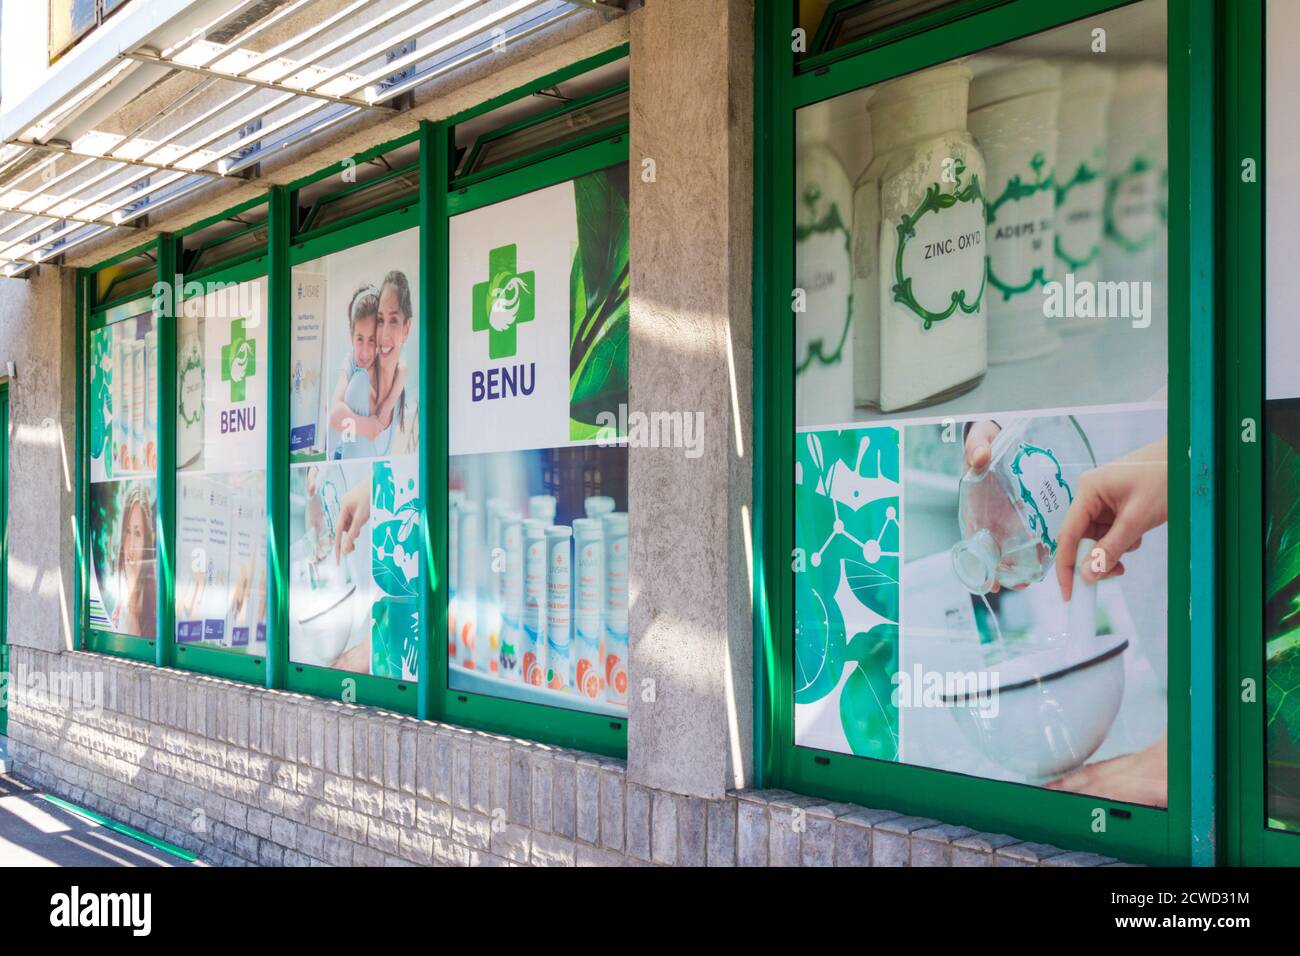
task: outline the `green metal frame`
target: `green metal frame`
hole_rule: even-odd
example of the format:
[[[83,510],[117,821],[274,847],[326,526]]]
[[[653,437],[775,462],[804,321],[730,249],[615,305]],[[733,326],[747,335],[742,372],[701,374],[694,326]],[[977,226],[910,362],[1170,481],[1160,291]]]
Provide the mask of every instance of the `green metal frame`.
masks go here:
[[[289,690],[376,706],[401,713],[416,715],[419,709],[418,684],[412,681],[403,681],[293,662],[288,657],[287,627],[288,596],[283,596],[284,618],[276,618],[284,627],[285,638],[276,648],[277,661],[283,666],[284,687]],[[287,248],[287,277],[291,279],[293,267],[419,226],[419,205],[416,201],[391,210],[388,203],[372,211],[370,217],[341,228],[329,228],[299,237]],[[274,431],[272,460],[277,476],[273,484],[280,489],[285,506],[283,515],[277,514],[277,521],[283,521],[283,534],[276,534],[276,553],[288,556],[287,513],[288,470],[290,462],[288,448],[288,394],[278,389],[272,419],[281,423]],[[288,381],[290,364],[288,335],[272,349],[273,381]],[[288,300],[274,320],[276,328],[287,331],[289,323]],[[421,261],[421,296],[425,296],[427,261]],[[282,585],[288,580],[286,566],[274,576]],[[421,414],[421,430],[427,429],[426,416]],[[427,506],[420,519],[427,526]],[[430,490],[422,487],[422,499]],[[422,455],[425,437],[421,434]]]
[[[402,197],[315,230],[299,227],[295,206],[297,190],[343,172],[348,163],[340,162],[76,274],[77,393],[76,397],[77,579],[74,614],[83,648],[207,674],[438,719],[616,756],[626,754],[626,720],[451,690],[447,686],[446,644],[441,627],[426,627],[417,682],[400,681],[293,663],[288,654],[288,559],[289,398],[284,389],[269,388],[267,413],[268,643],[266,658],[175,644],[174,615],[175,424],[174,413],[160,414],[157,535],[160,559],[159,639],[130,638],[88,629],[85,617],[88,551],[81,529],[87,513],[86,346],[88,332],[102,324],[107,310],[141,298],[139,293],[108,302],[95,302],[96,274],[152,248],[161,280],[178,272],[184,237],[268,202],[268,223],[248,228],[268,229],[267,247],[187,273],[183,279],[237,282],[266,275],[269,318],[267,368],[271,383],[289,380],[292,267],[414,227],[420,230],[422,352],[420,466],[425,512],[421,515],[428,583],[421,596],[421,614],[430,624],[447,619],[447,591],[445,583],[447,467],[448,236],[450,216],[628,161],[627,126],[609,127],[458,183],[453,183],[453,126],[627,55],[625,44],[566,67],[439,123],[422,122],[417,130],[353,157],[359,163],[419,140],[419,196]],[[175,316],[160,320],[159,409],[175,409]],[[325,196],[317,204],[369,187],[411,167]],[[199,247],[214,250],[249,230],[241,230]],[[623,84],[567,107],[572,109],[627,87]]]
[[[1214,846],[1213,623],[1213,562],[1196,572],[1186,557],[1214,555],[1214,374],[1211,355],[1191,365],[1189,343],[1210,341],[1214,335],[1213,202],[1170,204],[1169,313],[1189,320],[1169,322],[1169,447],[1191,451],[1169,456],[1169,592],[1169,808],[1164,810],[795,746],[793,742],[793,584],[789,560],[794,544],[793,489],[794,454],[793,326],[788,317],[789,289],[793,287],[794,117],[798,108],[897,76],[1125,5],[1128,0],[1060,0],[1052,5],[1025,0],[970,0],[928,20],[923,33],[900,27],[889,41],[870,38],[836,53],[832,61],[808,60],[796,66],[789,35],[795,25],[793,5],[773,4],[757,23],[755,302],[755,503],[755,753],[756,783],[865,803],[1132,860],[1159,863],[1212,863]],[[1176,196],[1213,196],[1213,112],[1190,104],[1212,102],[1214,0],[1190,0],[1168,4],[1170,192]],[[1093,832],[1094,810],[1102,808],[1106,832]],[[1193,722],[1190,700],[1197,700],[1199,720]]]
[[[1225,46],[1225,117],[1223,145],[1225,235],[1232,239],[1221,244],[1225,270],[1224,405],[1225,506],[1223,520],[1224,590],[1222,621],[1225,665],[1220,685],[1224,706],[1225,856],[1231,864],[1300,866],[1300,834],[1268,828],[1266,808],[1265,652],[1263,630],[1264,569],[1263,562],[1265,412],[1265,228],[1268,169],[1265,165],[1265,0],[1236,0],[1225,13],[1222,33]],[[1254,159],[1259,172],[1256,183],[1242,182],[1240,171],[1244,159]],[[1256,440],[1243,441],[1243,430],[1253,422]],[[1255,690],[1252,701],[1243,700],[1248,680]]]
[[[78,271],[75,282],[76,360],[77,364],[76,417],[78,431],[75,439],[74,474],[76,493],[76,533],[74,537],[77,585],[74,597],[74,620],[80,648],[140,661],[155,662],[162,651],[162,617],[164,613],[161,573],[159,579],[157,636],[153,638],[134,637],[90,628],[87,617],[86,596],[89,578],[90,549],[86,522],[89,511],[89,484],[84,463],[89,462],[88,429],[84,426],[89,378],[86,372],[87,343],[90,333],[106,325],[111,314],[133,303],[149,303],[151,294],[137,292],[111,299],[97,299],[98,274],[132,258],[152,251],[156,268],[161,264],[166,237],[160,237],[108,259],[91,269]],[[155,543],[160,542],[162,530],[160,509],[155,510]],[[155,496],[162,486],[155,471]]]
[[[440,641],[433,681],[433,707],[441,717],[456,723],[492,731],[518,733],[545,742],[616,756],[626,755],[626,719],[451,689],[448,683],[446,640]],[[432,236],[442,249],[447,249],[450,221],[454,216],[530,193],[600,169],[629,162],[627,135],[611,128],[601,141],[586,145],[576,144],[570,151],[511,169],[498,175],[445,191],[440,199],[434,197],[435,215]],[[436,377],[443,406],[439,421],[446,423],[448,367],[449,293],[448,277],[440,272],[434,292],[435,323],[442,348]],[[439,578],[435,618],[445,622],[447,610],[445,584]],[[449,138],[440,143],[442,134],[435,133],[434,163],[441,157],[450,162]],[[441,434],[442,501],[446,501],[446,433]],[[446,556],[446,529],[442,529],[436,555]],[[448,256],[442,254],[437,260],[445,271]]]
[[[169,410],[159,421],[159,522],[163,530],[159,537],[160,595],[160,638],[155,664],[248,683],[264,683],[267,666],[265,657],[209,647],[180,645],[175,639],[175,561],[181,558],[175,547],[176,533],[175,488],[182,475],[176,470],[176,327],[174,314],[160,317],[159,357],[159,407]],[[243,256],[216,269],[202,273],[209,282],[240,283],[268,276],[269,257],[265,253],[251,258]],[[163,254],[159,263],[165,277],[174,269],[178,244],[163,237]]]

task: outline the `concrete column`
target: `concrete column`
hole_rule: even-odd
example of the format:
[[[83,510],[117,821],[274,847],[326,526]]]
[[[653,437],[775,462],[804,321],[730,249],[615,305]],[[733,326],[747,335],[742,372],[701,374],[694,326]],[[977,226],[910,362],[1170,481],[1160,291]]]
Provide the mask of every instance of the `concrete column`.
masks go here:
[[[703,423],[699,447],[632,447],[629,472],[631,620],[628,767],[632,783],[710,799],[750,781],[752,761],[752,635],[750,554],[752,429],[753,0],[654,0],[631,16],[631,282],[630,413],[682,413],[682,420]]]
[[[58,651],[72,646],[72,615],[75,573],[72,519],[74,512],[72,492],[75,406],[74,279],[72,270],[43,266],[32,279],[0,279],[0,375],[9,361],[15,363],[16,375],[10,382],[7,639],[11,645]]]

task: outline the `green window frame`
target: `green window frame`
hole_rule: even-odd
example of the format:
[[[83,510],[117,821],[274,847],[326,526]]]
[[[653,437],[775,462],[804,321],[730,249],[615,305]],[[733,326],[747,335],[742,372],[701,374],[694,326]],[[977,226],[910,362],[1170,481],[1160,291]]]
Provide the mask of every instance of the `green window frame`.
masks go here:
[[[127,636],[89,627],[90,542],[88,529],[90,482],[88,472],[90,434],[86,421],[90,383],[87,367],[90,334],[108,325],[115,310],[149,303],[152,292],[135,290],[114,294],[131,279],[146,279],[150,268],[140,266],[118,273],[117,266],[139,258],[152,259],[154,280],[160,279],[168,237],[162,236],[78,273],[75,286],[77,369],[76,418],[78,425],[75,460],[76,514],[76,576],[74,615],[82,649],[148,662],[163,663],[165,627],[169,594],[166,574],[158,574],[156,600],[157,620],[154,638]],[[160,498],[153,518],[157,568],[164,568],[163,534],[164,509]],[[161,497],[165,487],[160,470],[163,464],[160,447],[158,467],[154,472],[155,494]],[[166,386],[164,374],[155,377],[160,409]],[[159,373],[163,370],[163,342],[159,339]],[[160,333],[167,323],[160,323]]]
[[[795,110],[894,77],[1125,5],[1130,0],[1060,0],[1052,5],[1025,0],[969,0],[853,44],[796,61],[790,37],[797,24],[794,3],[766,5],[757,22],[755,302],[755,748],[757,784],[893,809],[1131,860],[1168,864],[1212,862],[1215,797],[1214,702],[1214,562],[1169,564],[1168,686],[1193,691],[1169,697],[1168,810],[795,746],[793,734],[793,662],[794,598],[790,559],[794,546],[794,378],[788,362],[795,349],[789,290],[794,288],[793,215]],[[1189,321],[1170,321],[1168,437],[1173,448],[1190,448],[1191,456],[1171,455],[1169,464],[1169,549],[1171,556],[1214,554],[1214,392],[1212,354],[1191,356],[1190,342],[1213,339],[1213,272],[1192,265],[1214,260],[1213,202],[1171,204],[1169,230],[1169,311]],[[1210,0],[1168,3],[1170,193],[1213,196],[1212,164],[1191,161],[1214,154],[1213,112],[1191,106],[1214,101],[1214,3]]]
[[[78,272],[76,287],[77,393],[76,397],[77,581],[74,612],[80,648],[277,689],[358,703],[432,720],[438,719],[613,756],[626,756],[626,720],[451,690],[447,682],[447,645],[440,628],[423,628],[416,681],[401,681],[295,663],[288,658],[288,565],[289,395],[273,383],[289,381],[292,270],[295,265],[416,227],[420,229],[420,407],[420,469],[426,574],[419,609],[424,621],[447,620],[445,520],[427,520],[445,514],[447,491],[448,222],[452,215],[561,182],[582,173],[628,161],[627,123],[612,125],[455,182],[454,128],[459,124],[628,56],[626,44],[570,65],[438,123],[420,122],[418,129],[173,233]],[[139,291],[112,299],[97,294],[102,277],[127,260],[147,253],[154,258],[153,279],[234,282],[267,277],[269,391],[267,415],[268,635],[265,659],[206,648],[178,646],[175,640],[173,558],[175,535],[176,431],[174,414],[159,415],[156,534],[159,565],[159,639],[128,638],[89,629],[87,619],[88,552],[84,521],[88,510],[87,355],[89,336],[111,308],[142,297]],[[418,142],[419,194],[399,196],[313,229],[320,208],[410,170],[410,166],[317,198],[300,221],[298,191],[403,146]],[[158,408],[175,408],[175,316],[160,316]],[[232,220],[262,204],[268,204],[267,219],[188,249],[185,239],[224,220]],[[488,134],[495,137],[557,116],[555,109]],[[624,83],[568,105],[572,110],[627,89]],[[237,240],[265,228],[266,242],[246,250]],[[125,276],[142,282],[146,269],[140,266]],[[225,245],[241,251],[222,258]],[[198,265],[194,272],[184,273],[185,261]]]
[[[1225,809],[1224,836],[1228,862],[1241,865],[1300,866],[1300,834],[1269,827],[1266,809],[1267,732],[1264,615],[1265,452],[1268,439],[1265,403],[1265,225],[1269,179],[1265,156],[1267,93],[1265,86],[1265,0],[1240,0],[1230,5],[1225,17],[1225,101],[1228,108],[1223,149],[1225,234],[1233,238],[1224,244],[1225,293],[1224,383],[1225,504],[1223,518],[1224,588],[1224,667],[1220,689],[1224,699]],[[1253,158],[1262,171],[1257,182],[1245,182],[1240,174],[1244,160]],[[1244,440],[1251,422],[1258,432],[1253,441]]]

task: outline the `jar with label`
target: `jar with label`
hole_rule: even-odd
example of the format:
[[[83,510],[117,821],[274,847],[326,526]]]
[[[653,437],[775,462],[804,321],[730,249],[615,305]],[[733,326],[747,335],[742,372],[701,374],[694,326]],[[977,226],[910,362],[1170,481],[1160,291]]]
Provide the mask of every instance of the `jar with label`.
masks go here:
[[[1069,416],[1021,420],[1005,423],[992,443],[990,463],[981,471],[968,471],[961,479],[957,500],[961,539],[950,551],[954,570],[964,586],[973,593],[986,594],[996,585],[1012,589],[1042,581],[1054,564],[1060,531],[1082,474],[1096,465],[1089,442],[1075,419]]]
[[[1108,108],[1114,84],[1114,71],[1093,64],[1079,63],[1063,67],[1061,74],[1061,102],[1058,117],[1058,152],[1055,181],[1056,215],[1054,278],[1073,287],[1082,282],[1095,283],[1102,279],[1103,210],[1106,192],[1106,148]],[[1054,317],[1050,324],[1061,332],[1087,331],[1098,327],[1095,319]]]
[[[853,190],[848,176],[830,144],[830,110],[822,103],[799,112],[796,125],[795,258],[796,285],[803,295],[794,312],[795,328],[796,423],[800,425],[848,423],[854,420],[851,303],[851,241]]]
[[[1153,281],[1163,276],[1165,201],[1167,171],[1166,96],[1167,80],[1164,68],[1151,63],[1123,69],[1118,75],[1109,109],[1107,188],[1104,209],[1104,251],[1105,273],[1107,281]]]
[[[936,67],[882,84],[868,102],[875,156],[854,190],[854,368],[856,404],[889,412],[938,403],[975,388],[986,372],[987,329],[985,315],[985,162],[965,124],[971,71],[957,63]]]
[[[988,360],[993,364],[1033,358],[1049,353],[1059,345],[1059,338],[1048,326],[1042,289],[1052,271],[1055,213],[1054,173],[1057,155],[1057,117],[1060,95],[1060,70],[1041,60],[1034,59],[995,67],[977,76],[971,84],[969,128],[982,150],[988,170],[987,196]]]

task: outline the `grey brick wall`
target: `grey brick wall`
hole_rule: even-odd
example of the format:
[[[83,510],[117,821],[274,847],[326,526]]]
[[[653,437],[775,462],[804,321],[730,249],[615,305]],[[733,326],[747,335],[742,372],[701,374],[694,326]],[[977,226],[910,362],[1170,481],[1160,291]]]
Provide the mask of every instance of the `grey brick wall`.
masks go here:
[[[81,652],[56,654],[14,646],[9,732],[16,773],[33,785],[192,851],[217,865],[848,866],[1114,866],[1116,861],[914,817],[775,790],[733,792],[716,802],[642,787],[626,781],[625,762],[389,713]],[[60,680],[92,680],[102,674],[101,707],[77,707],[33,690]]]

